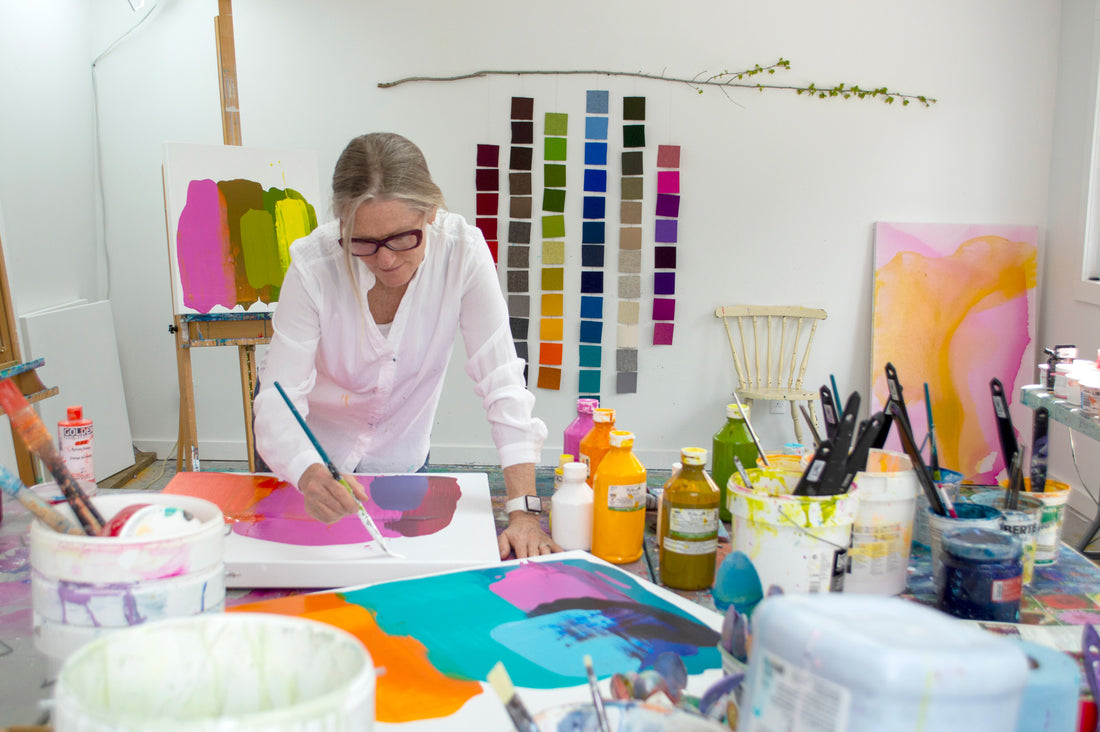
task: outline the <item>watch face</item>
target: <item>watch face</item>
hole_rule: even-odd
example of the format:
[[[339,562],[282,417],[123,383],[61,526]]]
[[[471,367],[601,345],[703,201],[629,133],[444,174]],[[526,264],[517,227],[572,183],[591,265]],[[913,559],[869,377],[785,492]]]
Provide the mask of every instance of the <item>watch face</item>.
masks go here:
[[[537,513],[541,512],[542,509],[541,500],[538,496],[528,496],[525,496],[526,506],[526,510],[530,512]]]

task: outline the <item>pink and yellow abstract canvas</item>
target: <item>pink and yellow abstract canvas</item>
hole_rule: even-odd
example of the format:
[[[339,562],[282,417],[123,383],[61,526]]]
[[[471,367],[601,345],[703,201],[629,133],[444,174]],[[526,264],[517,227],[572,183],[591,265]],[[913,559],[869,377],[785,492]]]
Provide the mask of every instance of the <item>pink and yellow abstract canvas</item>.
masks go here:
[[[233,146],[209,146],[169,144],[165,146],[165,180],[169,241],[169,254],[176,314],[239,311],[265,311],[273,308],[290,261],[289,248],[294,241],[311,232],[318,225],[314,203],[319,200],[315,157],[310,153],[263,150]]]
[[[897,370],[915,435],[919,442],[928,430],[923,385],[929,388],[940,466],[960,471],[968,481],[992,482],[1005,466],[1000,450],[989,385],[991,378],[998,377],[1008,393],[1015,425],[1030,424],[1030,411],[1018,405],[1018,389],[1033,380],[1038,250],[1038,228],[1033,226],[876,223],[875,233],[875,267],[872,338],[872,411],[881,409],[889,396],[883,368],[889,361]],[[890,443],[897,449],[897,438],[892,433]]]

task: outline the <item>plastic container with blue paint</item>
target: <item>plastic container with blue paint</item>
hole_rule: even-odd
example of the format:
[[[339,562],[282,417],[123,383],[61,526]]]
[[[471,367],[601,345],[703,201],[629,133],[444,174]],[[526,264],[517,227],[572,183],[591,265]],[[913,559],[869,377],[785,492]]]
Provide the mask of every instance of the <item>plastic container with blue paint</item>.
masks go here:
[[[957,528],[946,531],[943,536],[943,583],[938,592],[938,602],[941,610],[957,617],[966,619],[1018,623],[1023,581],[1023,547],[1019,538],[1003,531],[978,528]]]

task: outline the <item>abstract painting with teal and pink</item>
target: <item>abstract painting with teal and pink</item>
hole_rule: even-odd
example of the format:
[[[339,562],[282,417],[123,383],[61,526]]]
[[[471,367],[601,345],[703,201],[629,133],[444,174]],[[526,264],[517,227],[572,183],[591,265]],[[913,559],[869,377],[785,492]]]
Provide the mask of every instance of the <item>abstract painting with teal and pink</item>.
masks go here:
[[[482,685],[493,665],[502,660],[515,686],[521,688],[528,705],[554,697],[545,691],[560,690],[586,697],[584,655],[590,655],[599,678],[647,668],[660,653],[671,650],[682,658],[691,677],[720,667],[717,631],[698,617],[709,613],[686,600],[656,588],[619,569],[575,554],[536,562],[522,562],[369,586],[359,589],[278,599],[234,608],[239,611],[283,613],[313,618],[346,629],[364,641],[376,665],[387,669],[378,679],[376,720],[395,723],[450,717],[468,703],[500,704]],[[458,718],[452,718],[450,728],[463,728]]]
[[[269,150],[236,146],[189,145],[166,143],[164,175],[174,310],[179,315],[272,310],[290,262],[289,247],[296,240],[310,233],[318,224],[316,205],[320,198],[317,180],[316,156],[313,152]]]
[[[961,472],[966,480],[989,484],[1005,469],[988,383],[996,376],[1006,388],[1016,425],[1031,424],[1030,411],[1017,406],[1019,387],[1033,382],[1038,244],[1038,228],[1033,226],[877,223],[875,230],[875,264],[872,337],[872,410],[880,409],[888,396],[884,368],[888,361],[896,368],[915,433],[919,441],[928,431],[923,386],[928,383],[940,466]],[[1019,438],[1027,443],[1031,434]]]

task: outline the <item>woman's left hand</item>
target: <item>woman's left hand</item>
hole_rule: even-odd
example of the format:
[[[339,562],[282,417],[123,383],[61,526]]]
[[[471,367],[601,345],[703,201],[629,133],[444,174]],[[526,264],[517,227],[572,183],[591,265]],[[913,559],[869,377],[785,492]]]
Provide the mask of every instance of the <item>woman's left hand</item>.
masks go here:
[[[561,547],[554,542],[542,529],[537,518],[533,515],[522,512],[515,512],[510,519],[508,527],[498,536],[498,542],[501,560],[506,560],[513,551],[517,560],[533,556],[543,555],[562,551]]]

